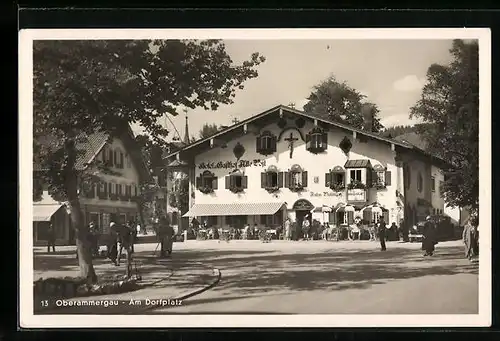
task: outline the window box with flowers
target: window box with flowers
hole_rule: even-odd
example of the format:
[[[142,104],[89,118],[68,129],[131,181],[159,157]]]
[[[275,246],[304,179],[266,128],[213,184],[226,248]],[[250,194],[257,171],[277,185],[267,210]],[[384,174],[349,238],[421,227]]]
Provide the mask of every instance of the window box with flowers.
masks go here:
[[[345,189],[345,171],[342,167],[338,166],[336,166],[327,173],[325,173],[325,187],[329,188],[337,192],[341,191]]]
[[[240,193],[244,191],[248,186],[248,177],[244,175],[239,169],[233,171],[230,175],[225,177],[225,188],[230,190],[231,192],[236,193]]]
[[[347,188],[350,189],[365,189],[367,188],[365,184],[358,180],[355,180],[353,181],[347,185]]]
[[[283,186],[283,172],[279,172],[275,165],[270,165],[266,171],[261,173],[261,187],[270,193],[275,193],[279,191]]]
[[[284,173],[285,181],[285,187],[289,189],[294,192],[299,192],[304,190],[308,185],[308,173],[302,169],[299,165],[293,165],[289,171]]]
[[[381,165],[375,165],[371,173],[372,187],[377,189],[378,190],[386,189],[387,187],[391,185],[391,172],[386,170],[386,168]]]
[[[264,131],[261,135],[256,138],[256,152],[264,156],[271,155],[276,152],[277,148],[277,138],[275,135],[268,131]]]
[[[306,149],[313,154],[317,154],[323,152],[327,149],[328,145],[328,134],[322,128],[316,127],[310,131],[306,136]]]
[[[196,186],[199,191],[204,194],[206,194],[213,193],[217,188],[218,190],[218,179],[214,174],[207,170],[200,175],[200,176],[196,178]]]

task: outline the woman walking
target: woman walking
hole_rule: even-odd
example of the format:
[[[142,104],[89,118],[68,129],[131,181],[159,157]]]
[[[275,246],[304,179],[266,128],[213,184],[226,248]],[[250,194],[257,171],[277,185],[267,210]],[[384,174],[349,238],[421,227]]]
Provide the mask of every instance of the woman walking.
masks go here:
[[[436,238],[436,233],[434,224],[431,220],[431,216],[427,216],[426,221],[424,225],[423,238],[422,247],[425,251],[424,256],[433,256],[433,254],[435,250],[435,244],[437,243]]]

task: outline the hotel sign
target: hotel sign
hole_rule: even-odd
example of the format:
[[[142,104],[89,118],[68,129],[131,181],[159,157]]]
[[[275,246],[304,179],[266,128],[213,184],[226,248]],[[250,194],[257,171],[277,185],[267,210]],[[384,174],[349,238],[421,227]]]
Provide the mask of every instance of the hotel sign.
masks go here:
[[[364,189],[351,189],[347,191],[347,201],[360,202],[365,202],[367,201],[366,190]]]
[[[203,162],[198,165],[198,169],[232,169],[248,167],[254,166],[261,167],[266,167],[266,160],[254,159],[256,160],[250,160],[228,161],[219,161],[207,162]]]

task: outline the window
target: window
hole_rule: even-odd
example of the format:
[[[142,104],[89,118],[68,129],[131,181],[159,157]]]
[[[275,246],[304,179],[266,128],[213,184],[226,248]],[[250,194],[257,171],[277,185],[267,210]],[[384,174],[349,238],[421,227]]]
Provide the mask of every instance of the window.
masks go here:
[[[285,187],[289,188],[293,190],[301,190],[306,187],[307,187],[308,183],[308,175],[307,171],[305,171],[298,165],[293,165],[290,170],[289,172],[285,173]]]
[[[218,179],[214,174],[207,170],[200,175],[200,176],[196,178],[196,186],[200,191],[204,193],[208,193],[212,192],[218,188]]]
[[[97,195],[99,199],[107,199],[108,197],[108,184],[105,182],[100,182],[98,186]]]
[[[306,135],[306,149],[309,151],[313,153],[318,153],[323,151],[327,149],[327,133],[325,132],[320,128],[314,128],[313,130]]]
[[[367,184],[378,189],[382,189],[387,187],[391,185],[391,172],[386,170],[386,167],[381,166],[383,165],[378,164],[373,167],[373,171],[371,172],[371,179],[368,179],[367,180]],[[370,175],[368,172],[367,177]],[[368,183],[370,180],[371,180],[371,183]]]
[[[292,172],[291,175],[291,186],[301,186],[302,184],[302,176],[301,172]]]
[[[434,192],[435,192],[436,188],[435,187],[435,178],[433,177],[431,177],[431,191]]]
[[[278,171],[278,170],[275,165],[271,165],[266,171],[261,173],[261,188],[264,188],[270,190],[276,190],[283,187],[283,173]]]
[[[408,164],[405,164],[404,170],[405,168],[404,180],[406,189],[410,189],[411,183],[411,170]]]
[[[130,157],[127,153],[125,157],[126,161],[126,164],[127,168],[131,168],[131,162]]]
[[[362,170],[358,169],[358,170],[351,169],[353,170],[350,170],[350,181],[351,183],[356,182],[362,182]]]
[[[328,187],[335,190],[340,190],[345,188],[345,170],[341,167],[339,166],[335,166],[334,168],[330,170],[330,172],[325,174],[325,187]]]
[[[423,178],[421,172],[418,172],[417,183],[417,188],[418,192],[422,192],[423,188]]]
[[[234,192],[239,192],[247,188],[247,176],[244,176],[238,169],[231,174],[230,175],[225,177],[225,188],[230,190]]]
[[[93,222],[95,227],[97,231],[102,232],[100,217],[100,214],[96,212],[91,212],[89,215],[89,222],[87,223]]]
[[[271,133],[272,132],[266,131],[256,138],[256,149],[257,153],[259,153],[263,155],[268,155],[272,154],[277,151],[276,150],[276,136]]]
[[[113,166],[114,154],[113,150],[110,147],[108,151],[107,165],[108,167],[112,167]]]

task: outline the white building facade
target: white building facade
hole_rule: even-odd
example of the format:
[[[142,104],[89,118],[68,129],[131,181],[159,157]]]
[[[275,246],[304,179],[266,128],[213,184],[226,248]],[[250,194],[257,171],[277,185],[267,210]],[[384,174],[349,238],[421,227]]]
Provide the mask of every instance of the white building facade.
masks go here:
[[[177,159],[187,165],[186,169],[190,179],[190,210],[185,216],[194,217],[210,226],[225,227],[240,227],[245,224],[272,227],[281,226],[286,216],[300,224],[305,219],[316,220],[339,226],[351,225],[358,218],[368,225],[375,223],[382,214],[387,223],[401,225],[409,207],[424,206],[419,198],[426,199],[430,203],[434,203],[431,188],[432,165],[431,160],[407,144],[378,136],[374,134],[313,117],[288,107],[278,106],[219,132],[212,137],[196,142],[174,154]],[[418,189],[406,184],[404,176],[426,177]],[[422,213],[431,213],[427,204]],[[418,218],[412,216],[409,223]]]

